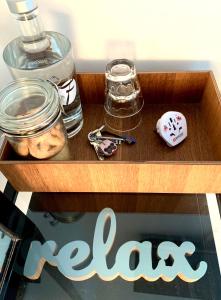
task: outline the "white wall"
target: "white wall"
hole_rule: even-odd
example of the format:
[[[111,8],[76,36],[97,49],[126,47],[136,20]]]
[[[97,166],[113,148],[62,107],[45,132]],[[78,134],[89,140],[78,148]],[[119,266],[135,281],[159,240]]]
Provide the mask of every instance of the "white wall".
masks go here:
[[[67,35],[73,43],[74,52],[78,71],[103,71],[108,60],[118,57],[126,57],[134,60],[138,70],[185,70],[212,69],[221,88],[221,0],[215,0],[89,0],[38,0],[41,15],[47,29],[61,32]],[[1,54],[6,43],[19,34],[16,24],[9,12],[6,3],[2,0],[0,4],[0,48]],[[1,55],[0,60],[0,88],[11,79]]]

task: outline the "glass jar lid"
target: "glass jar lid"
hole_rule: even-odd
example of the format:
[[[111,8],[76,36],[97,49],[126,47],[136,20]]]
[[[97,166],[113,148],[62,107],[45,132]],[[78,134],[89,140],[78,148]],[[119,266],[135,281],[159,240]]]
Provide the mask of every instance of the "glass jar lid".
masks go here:
[[[51,82],[40,79],[19,79],[11,83],[0,92],[0,130],[7,134],[23,136],[36,134],[43,129],[49,126],[61,113],[59,96],[55,86]]]

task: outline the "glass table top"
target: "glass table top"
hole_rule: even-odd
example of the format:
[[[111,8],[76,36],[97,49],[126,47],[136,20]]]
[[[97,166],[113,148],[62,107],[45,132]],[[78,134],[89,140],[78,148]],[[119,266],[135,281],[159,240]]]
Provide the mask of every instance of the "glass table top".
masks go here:
[[[73,281],[64,276],[57,267],[45,264],[39,280],[27,283],[18,297],[25,300],[49,299],[58,300],[62,299],[101,300],[125,299],[130,300],[168,300],[183,299],[220,300],[221,286],[219,263],[217,252],[218,241],[214,231],[215,222],[211,210],[217,204],[216,199],[208,200],[205,195],[176,195],[142,194],[112,195],[108,201],[108,195],[86,195],[82,198],[76,199],[79,195],[62,193],[33,193],[27,215],[40,231],[45,241],[54,240],[57,244],[59,250],[71,241],[85,241],[89,246],[92,253],[95,227],[100,211],[106,207],[113,208],[116,220],[116,235],[111,249],[106,258],[108,268],[113,267],[120,247],[128,241],[147,242],[152,242],[152,268],[156,268],[159,262],[157,251],[158,245],[165,241],[171,242],[178,246],[187,241],[193,243],[196,249],[192,256],[185,256],[193,270],[197,270],[201,261],[205,261],[208,265],[205,275],[196,282],[189,283],[177,277],[169,283],[160,278],[152,282],[142,279],[128,281],[119,277],[111,281],[104,281],[96,274],[89,279],[80,281]],[[130,256],[129,263],[131,269],[135,269],[139,262],[140,254],[134,250]],[[112,226],[109,221],[105,226],[103,240],[107,239]],[[171,256],[164,261],[167,266],[172,266],[175,262]],[[91,253],[89,258],[81,268],[89,265],[92,258]],[[61,201],[67,212],[62,212],[59,205]],[[77,253],[72,253],[73,258]],[[148,258],[148,252],[144,256]],[[98,197],[103,197],[103,201]],[[72,211],[79,210],[80,212]]]

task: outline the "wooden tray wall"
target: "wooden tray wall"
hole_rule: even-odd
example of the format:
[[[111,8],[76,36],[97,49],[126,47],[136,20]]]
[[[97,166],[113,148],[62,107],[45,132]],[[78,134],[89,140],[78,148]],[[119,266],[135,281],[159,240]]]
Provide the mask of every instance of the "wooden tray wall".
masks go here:
[[[145,102],[142,125],[131,133],[137,138],[137,144],[132,146],[121,145],[116,155],[103,162],[98,161],[92,147],[87,142],[87,133],[103,124],[104,74],[79,74],[78,79],[81,95],[84,114],[84,127],[78,135],[70,140],[64,151],[51,160],[44,161],[24,160],[16,155],[7,143],[3,149],[1,156],[0,169],[6,176],[17,190],[45,192],[143,192],[190,193],[221,192],[221,111],[220,96],[212,72],[172,72],[168,73],[146,73],[138,74]],[[188,124],[188,139],[176,148],[168,148],[154,131],[156,123],[162,114],[169,110],[181,111],[186,116]]]

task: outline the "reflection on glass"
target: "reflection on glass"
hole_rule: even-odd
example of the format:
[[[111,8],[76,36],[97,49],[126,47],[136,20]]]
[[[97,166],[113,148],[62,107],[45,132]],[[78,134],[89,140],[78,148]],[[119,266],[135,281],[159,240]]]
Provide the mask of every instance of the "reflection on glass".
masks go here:
[[[2,275],[3,269],[5,262],[6,259],[5,259],[9,249],[11,242],[12,241],[10,237],[5,234],[1,231],[0,232],[0,280]]]
[[[16,237],[12,236],[6,229],[5,231],[3,227],[1,224],[0,237],[0,294],[5,282],[7,282],[7,281],[6,277],[9,276],[10,270],[11,268],[13,255],[17,241]]]

